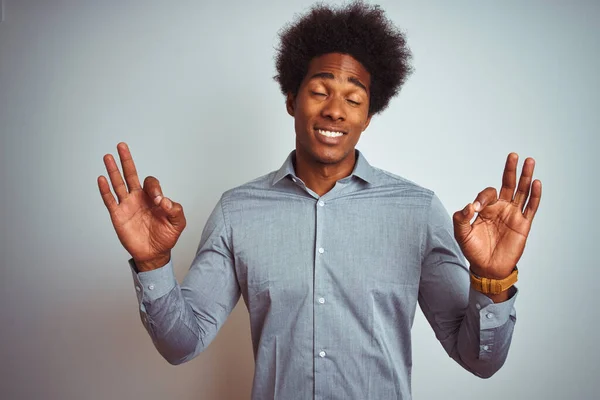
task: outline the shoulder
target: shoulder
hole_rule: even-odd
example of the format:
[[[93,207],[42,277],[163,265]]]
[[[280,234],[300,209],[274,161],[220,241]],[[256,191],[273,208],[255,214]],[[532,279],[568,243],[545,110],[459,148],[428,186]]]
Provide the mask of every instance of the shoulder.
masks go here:
[[[435,196],[435,193],[431,190],[402,176],[390,172],[376,167],[372,167],[372,180],[369,186],[374,190],[389,192],[394,193],[399,196],[420,199],[423,204],[429,205],[429,204]]]
[[[278,171],[273,171],[268,173],[238,186],[232,188],[226,191],[222,194],[221,201],[225,203],[233,202],[247,199],[255,197],[261,197],[261,192],[263,196],[265,196],[274,190],[273,181]]]

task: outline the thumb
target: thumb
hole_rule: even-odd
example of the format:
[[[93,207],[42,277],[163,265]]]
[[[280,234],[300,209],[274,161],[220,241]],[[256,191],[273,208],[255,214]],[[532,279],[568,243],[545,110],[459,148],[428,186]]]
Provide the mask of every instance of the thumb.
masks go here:
[[[471,226],[470,219],[474,216],[475,212],[473,204],[468,203],[465,208],[454,213],[453,216],[454,232],[455,238],[459,244],[463,242],[467,237],[471,230]]]
[[[174,202],[166,197],[162,197],[158,204],[161,209],[166,213],[168,221],[176,228],[181,231],[185,228],[186,221],[181,204]]]

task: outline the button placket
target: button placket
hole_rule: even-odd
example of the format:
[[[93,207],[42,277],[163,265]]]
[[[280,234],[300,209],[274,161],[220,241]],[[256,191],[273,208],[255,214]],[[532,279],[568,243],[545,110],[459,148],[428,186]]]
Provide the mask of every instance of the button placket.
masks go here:
[[[480,333],[479,359],[484,360],[488,360],[492,358],[493,352],[494,334],[494,330],[486,330],[481,327],[482,329]]]
[[[326,315],[326,309],[324,305],[326,302],[325,297],[328,292],[326,274],[324,274],[327,257],[327,239],[324,235],[325,228],[326,202],[320,198],[315,201],[316,229],[315,246],[314,281],[313,293],[314,303],[314,328],[313,343],[315,354],[319,360],[323,359],[328,355],[324,349],[328,346],[326,337],[321,334],[320,328],[324,326]],[[314,376],[316,388],[324,387],[325,383],[323,374],[319,373],[321,362],[318,362],[315,366],[315,374]]]

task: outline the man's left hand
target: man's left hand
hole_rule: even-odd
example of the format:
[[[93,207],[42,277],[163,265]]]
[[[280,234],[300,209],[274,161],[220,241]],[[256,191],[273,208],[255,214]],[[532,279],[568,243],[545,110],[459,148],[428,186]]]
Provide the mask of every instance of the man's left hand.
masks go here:
[[[542,189],[541,181],[532,179],[535,163],[533,157],[525,160],[518,186],[516,184],[516,173],[519,156],[515,153],[510,153],[507,158],[502,181],[502,186],[499,197],[495,188],[489,187],[480,192],[473,203],[468,204],[463,210],[455,212],[453,216],[455,237],[465,256],[470,263],[470,269],[477,275],[488,278],[497,279],[503,279],[510,275],[522,255],[532,222],[540,202]],[[469,222],[477,212],[478,214],[473,223]]]

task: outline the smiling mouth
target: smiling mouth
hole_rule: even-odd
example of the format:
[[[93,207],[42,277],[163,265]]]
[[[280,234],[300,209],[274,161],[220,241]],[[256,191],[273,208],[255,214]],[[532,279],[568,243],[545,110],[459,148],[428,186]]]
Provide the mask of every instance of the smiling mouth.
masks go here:
[[[343,136],[346,133],[342,131],[331,130],[327,130],[318,128],[315,128],[315,131],[321,135],[325,136],[326,137],[334,138]]]

